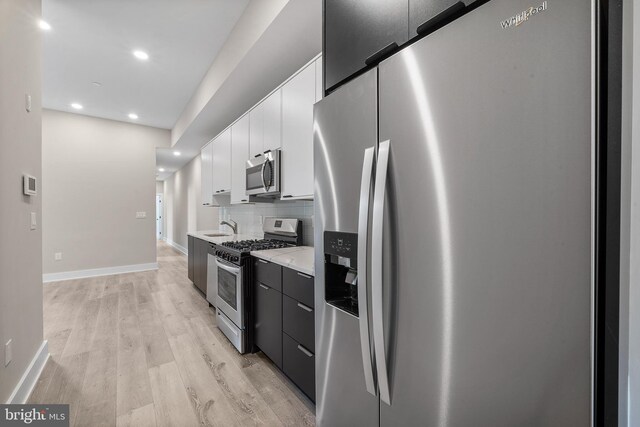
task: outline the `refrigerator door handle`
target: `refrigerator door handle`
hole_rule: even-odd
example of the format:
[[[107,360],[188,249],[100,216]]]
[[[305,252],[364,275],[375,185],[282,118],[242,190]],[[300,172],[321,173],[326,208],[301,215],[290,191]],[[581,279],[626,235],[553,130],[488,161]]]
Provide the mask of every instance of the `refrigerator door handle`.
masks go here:
[[[383,232],[385,197],[389,156],[390,152],[390,140],[379,143],[374,195],[372,229],[371,269],[373,324],[373,331],[378,384],[382,401],[390,405],[390,393],[385,348],[383,312],[383,273],[382,269],[383,255]]]
[[[372,354],[371,353],[371,340],[369,332],[369,320],[367,290],[368,280],[367,269],[368,232],[369,218],[370,196],[373,171],[373,165],[375,150],[375,146],[365,149],[361,182],[359,207],[357,260],[358,276],[357,282],[358,300],[358,309],[361,347],[366,389],[372,395],[377,396],[376,386],[374,379]]]

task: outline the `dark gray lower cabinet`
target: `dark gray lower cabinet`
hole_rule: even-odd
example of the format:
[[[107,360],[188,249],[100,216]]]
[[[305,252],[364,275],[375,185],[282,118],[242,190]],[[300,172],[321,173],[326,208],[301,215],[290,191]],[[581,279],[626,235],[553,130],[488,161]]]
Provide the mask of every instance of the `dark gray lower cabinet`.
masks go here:
[[[190,236],[188,236],[188,277],[201,292],[206,295],[207,283],[207,271],[208,255],[210,243],[206,241]]]
[[[284,333],[283,336],[283,372],[308,396],[315,402],[315,354]]]
[[[195,256],[194,242],[195,238],[192,236],[188,236],[188,276],[189,280],[194,281],[194,254]]]
[[[315,316],[313,308],[294,299],[286,295],[283,295],[283,332],[287,334],[309,350],[315,353],[315,341],[314,318]]]
[[[255,312],[254,331],[255,343],[278,367],[282,369],[282,294],[277,290],[255,280],[254,285],[254,306]]]
[[[274,263],[254,258],[254,328],[255,344],[310,398],[315,402],[315,330],[313,288],[313,277],[279,265]]]

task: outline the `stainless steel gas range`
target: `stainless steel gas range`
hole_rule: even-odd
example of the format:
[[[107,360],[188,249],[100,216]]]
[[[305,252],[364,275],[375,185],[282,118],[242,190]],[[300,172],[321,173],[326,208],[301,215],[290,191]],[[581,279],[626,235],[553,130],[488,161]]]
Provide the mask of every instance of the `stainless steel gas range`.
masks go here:
[[[265,218],[263,227],[264,239],[256,240],[228,241],[216,246],[215,261],[217,272],[217,287],[216,308],[217,326],[238,350],[242,354],[253,350],[253,316],[252,275],[250,257],[250,251],[274,249],[292,246],[301,245],[302,241],[302,229],[301,220],[295,219]]]

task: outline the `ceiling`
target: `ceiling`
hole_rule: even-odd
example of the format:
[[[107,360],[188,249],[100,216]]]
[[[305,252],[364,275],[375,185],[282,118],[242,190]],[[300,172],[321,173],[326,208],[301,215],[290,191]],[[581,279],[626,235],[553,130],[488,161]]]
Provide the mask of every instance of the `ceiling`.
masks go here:
[[[52,28],[44,34],[43,51],[43,107],[168,129],[172,128],[250,0],[44,0],[42,17]],[[138,49],[147,52],[150,59],[142,61],[133,56],[133,51]],[[72,102],[83,105],[83,110],[76,110],[71,107]],[[127,117],[131,112],[138,115],[137,121]]]

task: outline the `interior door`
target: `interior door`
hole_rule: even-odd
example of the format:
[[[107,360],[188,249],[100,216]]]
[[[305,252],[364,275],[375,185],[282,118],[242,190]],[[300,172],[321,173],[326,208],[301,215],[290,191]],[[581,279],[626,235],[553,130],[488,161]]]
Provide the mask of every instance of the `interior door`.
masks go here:
[[[330,280],[325,273],[324,231],[358,233],[360,189],[365,149],[375,147],[377,139],[377,70],[372,70],[342,87],[315,105],[314,112],[314,130],[315,220],[315,278],[316,398],[316,421],[318,426],[378,426],[379,398],[367,392],[358,318],[325,302],[325,281]]]
[[[385,369],[390,385],[390,403],[381,403],[381,426],[405,425],[503,427],[588,426],[591,420],[593,183],[591,4],[581,0],[544,3],[519,26],[508,18],[530,9],[530,0],[493,0],[383,62],[379,67],[380,141],[390,140],[383,246]]]

